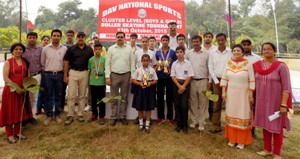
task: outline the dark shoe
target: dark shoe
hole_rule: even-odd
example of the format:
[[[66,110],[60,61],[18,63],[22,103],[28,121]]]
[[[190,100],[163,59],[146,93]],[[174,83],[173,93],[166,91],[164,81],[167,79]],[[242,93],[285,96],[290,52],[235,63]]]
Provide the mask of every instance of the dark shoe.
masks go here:
[[[99,123],[101,125],[105,125],[105,118],[100,118]]]
[[[66,125],[70,125],[73,121],[74,120],[72,116],[68,116],[65,122],[63,123]]]
[[[92,115],[87,121],[87,122],[91,122],[97,120],[97,117],[94,115]]]
[[[110,124],[111,126],[115,126],[116,124],[116,119],[110,119]]]
[[[222,131],[220,130],[209,130],[208,132],[209,134],[213,134],[220,133]]]
[[[16,140],[17,139],[26,140],[27,138],[27,137],[21,134],[17,134],[19,135],[15,135]]]
[[[145,126],[145,131],[146,133],[150,133],[150,126]]]
[[[124,118],[119,120],[122,121],[120,122],[124,125],[128,125],[128,121]]]
[[[34,125],[35,125],[39,122],[34,118],[30,118],[32,119],[29,119],[29,122]]]
[[[7,142],[11,144],[15,144],[17,142],[15,138],[13,137],[15,136],[9,136],[11,137],[7,137]]]
[[[187,135],[188,131],[188,129],[189,128],[185,127],[182,129],[183,133],[186,133]]]
[[[181,131],[181,127],[178,127],[178,125],[175,129],[175,131],[179,133]]]
[[[135,118],[133,123],[137,125],[139,124],[139,117],[137,117]]]
[[[139,125],[139,131],[143,131],[144,129],[144,125]]]

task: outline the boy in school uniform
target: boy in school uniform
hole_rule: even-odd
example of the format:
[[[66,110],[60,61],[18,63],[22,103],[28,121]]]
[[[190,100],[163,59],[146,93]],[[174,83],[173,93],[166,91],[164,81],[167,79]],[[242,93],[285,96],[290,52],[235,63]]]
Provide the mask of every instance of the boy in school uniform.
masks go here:
[[[105,69],[105,56],[101,56],[102,48],[102,47],[101,43],[95,43],[94,46],[94,56],[89,59],[88,68],[90,70],[89,81],[90,88],[91,92],[92,108],[92,116],[86,121],[90,122],[96,120],[99,116],[99,124],[104,126],[105,122],[105,104],[102,102],[98,104],[96,103],[101,100],[105,97],[106,90],[105,77],[104,71]]]
[[[185,52],[185,48],[179,45],[176,49],[176,55],[178,59],[173,63],[171,70],[171,75],[170,75],[174,84],[173,85],[173,92],[175,107],[175,111],[177,119],[177,126],[175,130],[178,132],[182,131],[185,133],[189,132],[188,131],[188,103],[190,88],[190,82],[194,74],[193,68],[191,62],[188,62],[190,61],[184,59]]]

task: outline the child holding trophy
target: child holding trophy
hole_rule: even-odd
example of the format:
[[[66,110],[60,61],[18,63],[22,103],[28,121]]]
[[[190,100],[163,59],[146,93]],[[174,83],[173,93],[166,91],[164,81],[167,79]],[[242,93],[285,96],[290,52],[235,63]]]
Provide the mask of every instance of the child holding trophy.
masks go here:
[[[94,56],[89,60],[88,67],[89,71],[90,69],[89,83],[91,92],[92,108],[92,116],[88,119],[88,123],[89,122],[96,120],[99,116],[99,124],[104,126],[105,122],[105,104],[102,102],[99,104],[96,103],[101,100],[105,97],[106,90],[105,77],[104,73],[105,67],[105,56],[101,56],[102,51],[102,47],[101,43],[96,43],[94,46]],[[99,106],[99,111],[98,109]]]
[[[173,114],[174,109],[173,106],[172,84],[173,83],[170,77],[170,70],[173,62],[177,60],[176,54],[174,50],[170,49],[169,45],[170,39],[171,38],[167,35],[163,35],[161,38],[162,48],[157,51],[156,52],[156,58],[157,62],[156,69],[158,78],[157,91],[158,104],[157,109],[158,120],[156,122],[157,124],[161,124],[165,119],[165,106],[164,95],[166,95],[167,111],[167,117],[166,117],[170,125],[173,126],[175,125]],[[165,92],[166,89],[166,94]]]
[[[133,83],[137,86],[135,91],[136,91],[133,98],[132,107],[137,109],[136,110],[138,111],[139,125],[139,130],[141,131],[145,130],[148,134],[150,131],[150,124],[151,112],[156,106],[156,97],[155,93],[156,89],[156,84],[158,79],[155,70],[151,67],[150,66],[150,56],[147,54],[143,54],[141,58],[142,65],[138,68],[137,68],[132,78],[133,79]],[[145,128],[144,126],[143,115],[143,111],[146,111],[146,119]]]

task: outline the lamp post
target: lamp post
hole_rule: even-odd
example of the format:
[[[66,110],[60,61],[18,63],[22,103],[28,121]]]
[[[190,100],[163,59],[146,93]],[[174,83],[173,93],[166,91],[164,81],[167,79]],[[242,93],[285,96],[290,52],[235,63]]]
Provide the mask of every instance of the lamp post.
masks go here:
[[[21,44],[22,40],[21,42],[22,39],[21,37],[22,29],[22,0],[20,0],[20,11],[19,16],[20,14],[19,21],[19,41]]]
[[[276,44],[278,52],[278,54],[280,49],[279,48],[278,35],[277,22],[275,10],[275,4],[274,0],[270,0],[272,8],[274,18],[275,28],[276,40]]]

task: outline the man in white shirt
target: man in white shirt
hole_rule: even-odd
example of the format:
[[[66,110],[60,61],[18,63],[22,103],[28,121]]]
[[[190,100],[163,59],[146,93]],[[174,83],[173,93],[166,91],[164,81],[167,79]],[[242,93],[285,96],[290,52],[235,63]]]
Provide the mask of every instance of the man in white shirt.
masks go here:
[[[192,65],[194,72],[194,76],[193,76],[190,84],[191,86],[190,91],[190,95],[189,100],[190,108],[189,112],[191,121],[190,126],[191,128],[195,128],[197,124],[198,126],[199,124],[198,130],[203,132],[204,128],[204,122],[207,116],[208,110],[208,102],[207,98],[203,95],[202,91],[206,91],[208,90],[210,86],[208,81],[209,77],[208,62],[208,53],[203,51],[201,47],[202,40],[202,36],[194,35],[191,40],[192,41],[193,49],[189,50],[186,55],[186,59],[190,61]]]
[[[132,33],[131,35],[130,33],[130,44],[133,51],[133,54],[137,53],[135,52],[137,51],[141,49],[141,48],[137,46],[136,42],[138,38],[138,35],[136,33]]]
[[[221,117],[222,103],[222,99],[221,95],[222,93],[222,89],[220,86],[220,81],[226,66],[227,62],[231,59],[232,55],[230,48],[226,48],[226,36],[224,33],[220,33],[216,35],[217,42],[218,44],[218,48],[209,55],[209,63],[208,68],[209,66],[209,72],[213,81],[213,93],[219,95],[219,99],[218,101],[214,103],[212,118],[213,129],[208,131],[209,133],[213,134],[221,132],[221,123],[220,121]]]
[[[243,58],[247,59],[247,60],[253,64],[254,63],[257,61],[261,60],[261,57],[256,54],[252,52],[252,43],[250,39],[245,39],[241,41],[241,45],[243,46],[244,50],[244,54]]]

